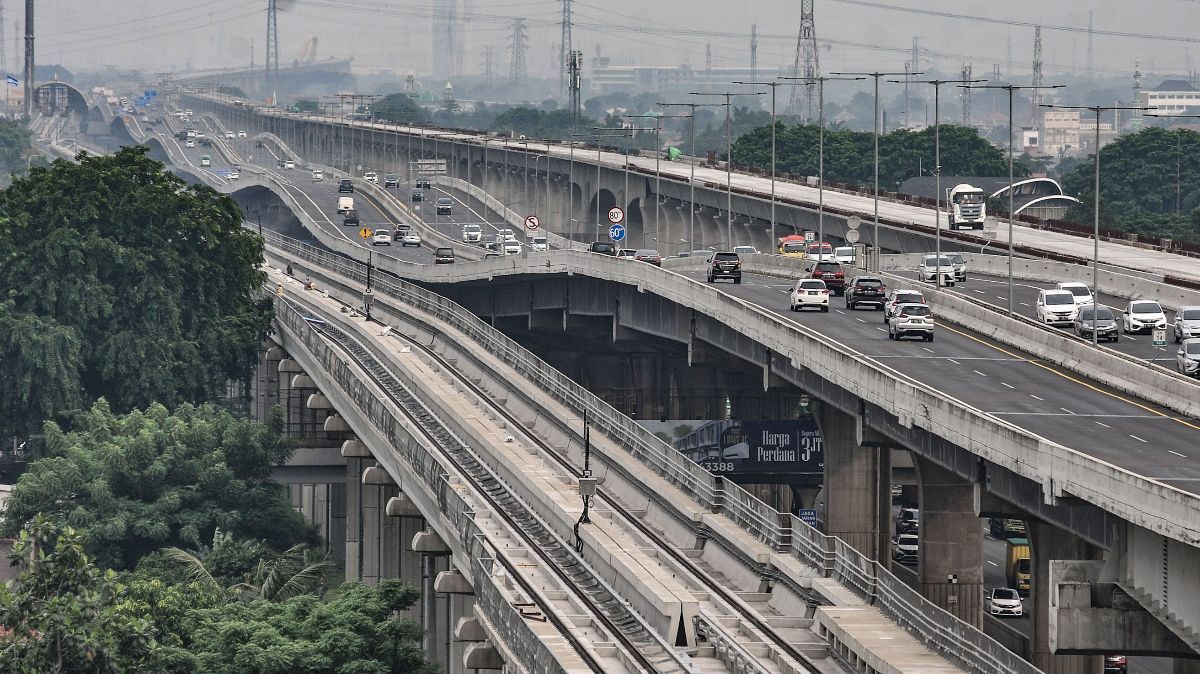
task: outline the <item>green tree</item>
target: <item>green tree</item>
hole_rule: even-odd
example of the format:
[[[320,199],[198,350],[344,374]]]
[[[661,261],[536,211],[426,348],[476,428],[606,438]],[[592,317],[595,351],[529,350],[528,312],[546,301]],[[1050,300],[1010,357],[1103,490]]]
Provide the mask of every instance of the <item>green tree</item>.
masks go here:
[[[324,603],[312,595],[302,595],[280,602],[253,600],[187,611],[182,621],[182,647],[164,647],[164,658],[194,662],[194,671],[211,674],[356,673],[433,674],[438,669],[425,662],[420,642],[421,630],[411,619],[401,617],[400,612],[410,608],[419,596],[415,589],[396,580],[384,580],[374,587],[351,582],[341,586],[338,596]]]
[[[307,113],[317,113],[319,110],[319,104],[313,100],[302,99],[296,101],[293,105],[293,111]]]
[[[1102,148],[1100,154],[1101,226],[1149,235],[1200,241],[1200,229],[1193,220],[1193,212],[1200,207],[1200,133],[1182,129],[1172,130],[1154,127],[1120,137]],[[1067,219],[1090,223],[1093,219],[1094,187],[1094,163],[1082,161],[1062,177],[1064,190],[1082,202],[1068,212]]]
[[[282,487],[269,480],[272,466],[285,462],[292,452],[289,441],[279,433],[277,421],[272,428],[243,419],[211,406],[180,405],[174,412],[159,404],[121,416],[114,415],[102,399],[86,412],[76,415],[72,431],[65,432],[52,422],[47,423],[37,452],[42,457],[32,462],[14,487],[8,500],[0,530],[11,535],[40,513],[58,522],[67,522],[87,533],[87,551],[98,563],[111,568],[131,568],[145,555],[165,546],[198,546],[219,528],[238,537],[265,541],[268,546],[281,551],[301,542],[315,543],[314,534],[288,501]]]
[[[230,96],[241,98],[246,98],[246,95],[244,91],[238,87],[234,86],[218,86],[216,90],[220,93]]]
[[[229,381],[247,381],[270,323],[272,303],[262,295],[262,240],[241,226],[242,215],[235,201],[204,186],[189,186],[138,147],[102,157],[80,155],[79,164],[57,160],[48,169],[36,168],[0,194],[0,350],[6,355],[0,377],[0,438],[33,432],[54,412],[72,403],[105,397],[118,412],[158,402],[170,405],[219,399]],[[17,342],[43,327],[48,332],[26,346]]]
[[[304,594],[320,594],[325,575],[333,566],[327,557],[319,557],[304,545],[298,544],[277,556],[265,550],[252,568],[246,570],[241,581],[222,588],[215,572],[222,572],[222,563],[246,561],[239,555],[231,558],[222,558],[220,552],[242,553],[255,549],[253,545],[238,545],[231,535],[218,533],[214,537],[214,546],[209,552],[198,554],[173,547],[162,550],[167,559],[180,566],[187,574],[189,582],[197,582],[216,588],[238,592],[249,597],[271,601],[282,601]]]
[[[0,625],[4,628],[0,638],[0,671],[39,674],[46,672],[106,673],[157,670],[159,663],[153,622],[142,616],[132,615],[120,609],[120,586],[113,571],[100,571],[86,556],[80,532],[39,516],[22,529],[11,555],[13,563],[22,567],[19,579],[0,589]]]
[[[418,104],[414,97],[401,93],[394,93],[386,96],[372,105],[372,113],[375,118],[387,121],[403,123],[429,123],[432,119],[428,110]]]
[[[570,111],[559,109],[548,111],[526,106],[517,106],[509,109],[495,116],[491,124],[491,130],[516,136],[523,135],[529,138],[550,139],[567,138],[572,131],[572,115]],[[577,126],[581,129],[587,129],[594,125],[591,120],[582,119]]]
[[[8,172],[18,168],[24,168],[24,157],[30,152],[31,146],[30,142],[31,134],[29,130],[18,121],[8,120],[0,120],[0,171]]]

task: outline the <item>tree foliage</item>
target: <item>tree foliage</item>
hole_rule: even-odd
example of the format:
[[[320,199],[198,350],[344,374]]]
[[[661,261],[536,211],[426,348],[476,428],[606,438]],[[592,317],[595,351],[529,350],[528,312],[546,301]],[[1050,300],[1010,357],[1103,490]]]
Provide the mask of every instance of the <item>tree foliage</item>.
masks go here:
[[[31,148],[30,140],[31,136],[29,129],[19,122],[12,120],[0,120],[0,171],[9,172],[19,168],[24,169],[24,158]]]
[[[72,431],[64,432],[54,422],[47,423],[37,458],[20,478],[8,499],[1,530],[12,536],[39,513],[57,522],[68,522],[87,534],[87,552],[99,563],[110,568],[132,568],[141,557],[164,546],[198,546],[219,528],[239,537],[265,541],[271,547],[282,550],[314,538],[300,515],[292,508],[281,487],[269,481],[271,468],[290,457],[291,445],[276,429],[249,421],[211,406],[180,405],[173,413],[158,404],[117,417],[101,399],[85,413],[77,414]]]
[[[168,652],[184,650],[194,664],[193,671],[215,674],[275,674],[340,672],[369,674],[432,674],[438,670],[425,662],[419,640],[422,631],[410,619],[399,616],[419,597],[415,589],[396,580],[386,580],[373,587],[355,583],[342,585],[338,596],[324,603],[311,594],[276,603],[262,600],[230,603],[215,607],[188,611],[181,623],[186,636],[180,649],[168,648]]]
[[[387,121],[403,123],[429,123],[431,119],[430,113],[416,102],[413,97],[403,93],[395,93],[386,96],[372,105],[372,113],[375,118]]]
[[[80,532],[39,516],[22,530],[11,554],[13,562],[23,567],[19,579],[0,590],[0,624],[4,629],[0,639],[0,671],[18,673],[70,672],[103,674],[111,672],[151,671],[159,667],[153,621],[120,609],[120,586],[114,572],[99,570],[85,554]]]
[[[895,190],[905,179],[923,174],[931,175],[935,165],[935,129],[928,128],[920,131],[898,130],[880,136],[879,177],[881,188]],[[942,175],[979,176],[1008,176],[1008,163],[1003,153],[984,139],[972,128],[944,124],[940,129],[940,161]],[[827,181],[866,185],[874,181],[874,137],[870,132],[826,129],[824,141],[824,168]],[[818,175],[820,154],[819,128],[815,125],[786,126],[780,123],[776,132],[776,163],[778,171],[800,175]],[[769,170],[771,155],[771,129],[769,123],[738,138],[732,149],[734,163]],[[1014,169],[1017,176],[1027,176],[1029,171],[1019,163]]]
[[[1101,226],[1151,235],[1200,241],[1200,133],[1182,129],[1172,130],[1155,127],[1121,137],[1103,147],[1100,153]],[[1091,223],[1093,215],[1095,167],[1092,161],[1080,161],[1062,176],[1064,191],[1080,199],[1081,203],[1068,212],[1066,219]]]
[[[572,113],[568,110],[556,110],[548,111],[526,106],[512,107],[494,117],[490,129],[516,137],[524,134],[527,138],[548,139],[569,138],[572,131]],[[581,130],[589,128],[595,124],[589,119],[582,119],[578,125]]]
[[[228,380],[247,380],[270,322],[271,302],[258,293],[264,278],[260,268],[262,240],[241,226],[241,213],[233,200],[203,186],[189,186],[147,156],[145,147],[125,148],[105,158],[81,155],[79,164],[58,160],[46,169],[34,169],[0,194],[0,348],[5,365],[0,374],[0,438],[38,430],[42,421],[74,404],[103,397],[119,412],[158,402],[169,405],[212,400],[223,395]]]

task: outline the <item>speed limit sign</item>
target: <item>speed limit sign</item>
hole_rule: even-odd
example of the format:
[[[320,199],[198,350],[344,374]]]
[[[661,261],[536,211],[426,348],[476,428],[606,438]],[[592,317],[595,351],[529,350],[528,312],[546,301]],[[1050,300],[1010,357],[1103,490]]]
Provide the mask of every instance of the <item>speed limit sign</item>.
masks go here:
[[[608,218],[612,224],[622,223],[624,216],[622,208],[613,206],[608,212]]]

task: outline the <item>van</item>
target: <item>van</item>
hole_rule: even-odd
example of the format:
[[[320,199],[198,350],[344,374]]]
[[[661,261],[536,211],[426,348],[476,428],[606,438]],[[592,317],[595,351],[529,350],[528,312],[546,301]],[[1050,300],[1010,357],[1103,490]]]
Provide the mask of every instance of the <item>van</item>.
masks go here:
[[[343,196],[338,198],[337,212],[340,214],[346,213],[348,211],[355,209],[353,197],[347,197]]]
[[[202,155],[200,158],[200,167],[211,167],[211,157],[208,155]]]

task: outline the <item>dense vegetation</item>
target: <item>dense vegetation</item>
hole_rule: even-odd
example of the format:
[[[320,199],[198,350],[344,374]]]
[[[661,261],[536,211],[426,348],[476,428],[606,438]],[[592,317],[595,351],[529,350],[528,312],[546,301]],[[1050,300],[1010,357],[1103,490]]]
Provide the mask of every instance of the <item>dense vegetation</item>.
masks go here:
[[[0,439],[39,431],[43,421],[103,397],[118,413],[157,402],[167,405],[214,400],[224,393],[227,382],[247,380],[271,319],[271,303],[257,294],[264,277],[257,266],[263,252],[260,238],[240,226],[242,218],[235,201],[203,186],[189,186],[147,156],[146,148],[125,148],[107,157],[84,156],[78,164],[60,160],[17,179],[0,197],[0,363]]]
[[[1102,148],[1100,155],[1101,225],[1115,229],[1182,240],[1200,241],[1200,133],[1181,129],[1147,128],[1138,133],[1123,136]],[[1067,219],[1079,222],[1092,222],[1094,197],[1094,164],[1090,161],[1079,161],[1063,175],[1062,181],[1065,192],[1079,198],[1083,202],[1068,212]]]
[[[894,190],[907,178],[933,174],[935,151],[934,128],[919,131],[899,130],[882,135],[879,141],[879,177],[881,189]],[[980,136],[976,129],[944,124],[940,130],[940,158],[942,175],[979,176],[1008,176],[1008,164],[1004,153]],[[874,173],[874,138],[870,132],[826,129],[824,167],[827,181],[865,185],[872,184]],[[819,175],[819,128],[814,125],[787,126],[779,124],[776,134],[777,171],[808,176]],[[771,129],[768,123],[742,136],[733,144],[732,155],[735,163],[770,170]],[[1028,175],[1028,169],[1018,164],[1015,169],[1018,176]]]

